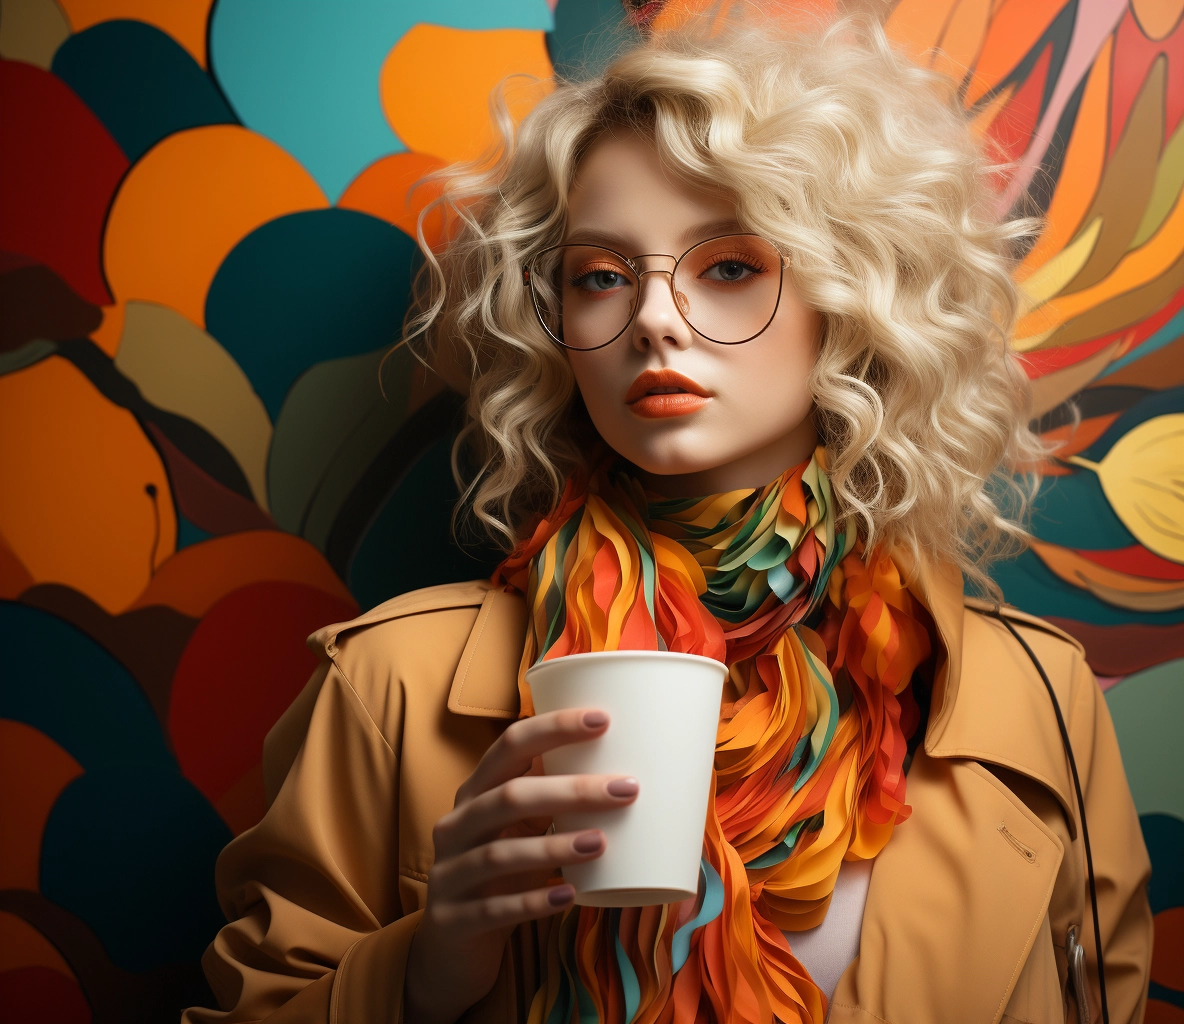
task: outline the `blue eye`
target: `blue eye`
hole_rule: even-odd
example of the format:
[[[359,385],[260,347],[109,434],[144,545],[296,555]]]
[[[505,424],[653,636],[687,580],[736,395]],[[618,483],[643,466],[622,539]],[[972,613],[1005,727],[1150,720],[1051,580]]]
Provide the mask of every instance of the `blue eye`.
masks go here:
[[[624,275],[616,271],[610,270],[595,270],[575,278],[571,282],[574,287],[582,288],[589,291],[608,291],[622,286],[628,283]]]
[[[731,283],[741,281],[754,274],[759,273],[764,270],[739,260],[725,259],[714,264],[705,271],[702,276],[708,279]]]

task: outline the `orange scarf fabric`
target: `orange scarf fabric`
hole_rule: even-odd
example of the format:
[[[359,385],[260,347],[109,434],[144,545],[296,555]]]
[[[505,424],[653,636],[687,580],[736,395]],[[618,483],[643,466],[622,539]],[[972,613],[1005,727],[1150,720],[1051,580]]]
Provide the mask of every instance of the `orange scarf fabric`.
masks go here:
[[[617,909],[575,907],[540,927],[543,982],[530,1008],[529,1024],[677,1024],[763,1022],[822,1024],[827,1000],[795,957],[784,933],[812,928],[824,919],[842,859],[873,859],[907,815],[903,759],[920,715],[910,687],[915,669],[930,656],[931,621],[890,557],[877,551],[866,561],[852,530],[839,535],[822,448],[767,486],[692,499],[662,500],[621,469],[601,468],[582,489],[570,481],[562,500],[498,569],[493,580],[524,592],[531,614],[519,679],[523,717],[534,713],[524,671],[539,661],[586,651],[665,648],[717,658],[729,667],[720,717],[697,904]]]

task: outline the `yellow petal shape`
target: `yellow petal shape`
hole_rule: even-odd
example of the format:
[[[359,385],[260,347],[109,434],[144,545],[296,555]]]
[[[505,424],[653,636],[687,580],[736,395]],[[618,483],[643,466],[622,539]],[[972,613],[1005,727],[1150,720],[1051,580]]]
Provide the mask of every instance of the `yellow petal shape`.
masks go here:
[[[138,299],[170,307],[204,328],[204,304],[209,285],[226,255],[242,239],[260,225],[290,212],[327,207],[328,201],[314,180],[292,156],[269,140],[241,126],[215,125],[179,132],[154,147],[130,170],[114,200],[104,239],[104,264],[109,286],[120,303]]]
[[[393,48],[382,67],[379,86],[383,109],[397,136],[414,152],[434,155],[450,162],[476,158],[495,140],[488,101],[495,86],[509,75],[532,76],[508,80],[504,91],[511,115],[517,120],[523,118],[552,87],[552,69],[542,31],[512,29],[479,31],[455,29],[420,23],[412,27]]]
[[[1020,316],[1025,315],[1059,293],[1078,273],[1088,260],[1094,249],[1102,227],[1102,217],[1095,217],[1077,237],[1058,254],[1029,276],[1019,287],[1022,294]]]
[[[272,427],[267,411],[238,364],[216,340],[176,312],[165,307],[141,302],[127,303],[123,333],[114,365],[138,386],[146,400],[158,407],[185,417],[201,425],[232,454],[245,475],[257,504],[267,509],[266,470]]]
[[[1107,499],[1120,519],[1141,544],[1162,557],[1184,564],[1184,413],[1174,413],[1150,419],[1139,425],[1119,439],[1099,464],[1076,456],[1067,461],[1093,470],[1097,473]]]

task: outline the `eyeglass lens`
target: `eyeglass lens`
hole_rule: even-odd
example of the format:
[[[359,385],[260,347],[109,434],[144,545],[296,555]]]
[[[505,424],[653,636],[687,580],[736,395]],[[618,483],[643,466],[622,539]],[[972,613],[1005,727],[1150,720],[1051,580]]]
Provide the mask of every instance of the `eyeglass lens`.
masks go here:
[[[711,239],[693,247],[679,260],[672,277],[674,299],[690,327],[708,340],[729,344],[744,342],[763,331],[775,313],[781,290],[782,256],[770,242],[756,235],[738,234]],[[601,347],[620,335],[631,321],[640,295],[640,276],[621,255],[596,245],[561,245],[537,256],[530,272],[531,293],[540,318],[551,335],[567,347],[585,349]],[[651,267],[642,266],[643,275]]]

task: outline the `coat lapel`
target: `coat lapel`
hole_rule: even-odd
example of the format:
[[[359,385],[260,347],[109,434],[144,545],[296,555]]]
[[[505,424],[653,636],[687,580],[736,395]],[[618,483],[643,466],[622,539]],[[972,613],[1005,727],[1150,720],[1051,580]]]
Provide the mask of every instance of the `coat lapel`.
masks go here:
[[[893,1024],[935,1024],[952,1021],[989,1024],[1000,1019],[1043,923],[1065,848],[1051,829],[983,765],[1000,765],[1039,781],[1067,805],[1068,783],[1062,750],[1048,746],[1048,728],[1039,724],[1052,713],[1048,697],[1030,661],[999,624],[964,609],[961,576],[951,569],[918,573],[917,584],[935,621],[940,645],[927,735],[908,774],[907,799],[913,811],[875,861],[861,931],[859,956],[842,977],[832,999],[829,1020],[834,1024],[875,1019]]]

